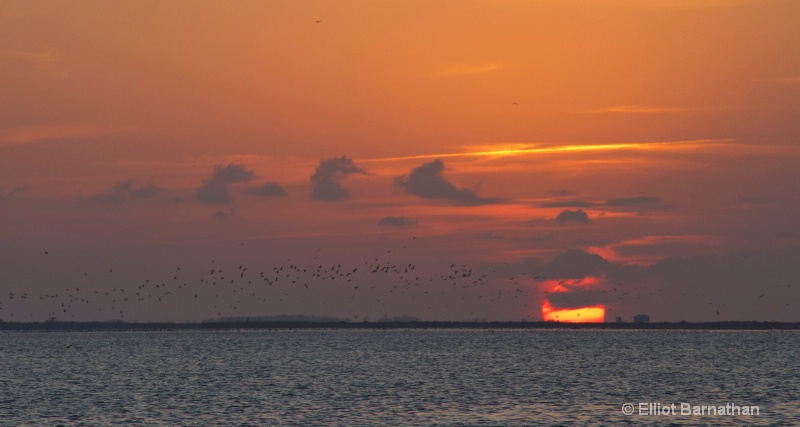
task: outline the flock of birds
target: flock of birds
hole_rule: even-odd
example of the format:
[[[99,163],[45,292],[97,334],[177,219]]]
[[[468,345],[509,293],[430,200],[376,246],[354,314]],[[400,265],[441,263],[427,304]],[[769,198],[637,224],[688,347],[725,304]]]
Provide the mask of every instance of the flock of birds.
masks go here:
[[[188,305],[205,312],[208,319],[218,318],[290,314],[291,309],[322,300],[335,312],[337,307],[349,307],[349,318],[355,321],[363,320],[371,313],[381,312],[385,318],[403,309],[394,304],[401,300],[430,314],[433,318],[457,304],[493,303],[505,299],[528,306],[533,302],[525,298],[523,276],[503,277],[500,287],[489,271],[480,274],[470,265],[450,263],[437,268],[421,267],[412,262],[394,262],[392,251],[387,249],[384,254],[356,263],[322,263],[315,256],[302,263],[290,259],[268,266],[208,261],[205,271],[200,267],[173,267],[167,274],[163,268],[157,277],[145,277],[114,267],[92,273],[83,273],[82,282],[44,293],[11,290],[0,296],[0,319],[16,321],[69,321],[91,319],[113,320],[152,319]],[[47,257],[58,256],[44,251]]]
[[[112,267],[68,279],[70,285],[40,293],[29,290],[0,290],[0,321],[82,321],[86,320],[149,321],[176,321],[175,313],[199,315],[209,319],[260,317],[292,314],[333,313],[353,321],[367,320],[370,315],[386,318],[413,309],[413,314],[440,321],[455,312],[461,319],[485,317],[486,307],[493,307],[494,313],[523,313],[522,318],[539,319],[541,298],[552,298],[551,293],[580,288],[572,281],[555,279],[508,265],[499,272],[491,266],[448,263],[436,265],[428,259],[423,267],[389,250],[360,262],[322,262],[318,250],[302,263],[290,259],[270,265],[210,261],[204,266],[162,268],[150,270],[151,277],[142,277],[144,272]],[[633,289],[620,283],[606,284],[591,289],[601,304],[636,305],[642,300],[660,299],[669,292],[664,287],[643,291]],[[711,315],[719,316],[728,308],[724,302],[708,301],[707,308]],[[697,298],[685,293],[679,293],[682,300]],[[48,260],[59,256],[43,251]],[[762,291],[754,300],[759,300],[768,294]]]

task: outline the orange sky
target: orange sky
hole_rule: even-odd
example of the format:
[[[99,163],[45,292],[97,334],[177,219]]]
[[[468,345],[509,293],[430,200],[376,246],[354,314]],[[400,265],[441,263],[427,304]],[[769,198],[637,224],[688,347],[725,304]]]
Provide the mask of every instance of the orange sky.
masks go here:
[[[205,287],[197,294],[203,304],[128,305],[123,315],[128,320],[195,320],[218,316],[300,313],[363,318],[407,314],[426,319],[540,319],[546,280],[604,277],[592,292],[582,288],[562,304],[606,307],[607,320],[646,312],[653,320],[799,320],[797,316],[800,194],[797,166],[800,155],[800,3],[793,1],[345,1],[209,1],[7,1],[0,4],[0,298],[0,319],[44,319],[52,307],[8,295],[54,295],[59,288],[117,289],[170,273],[179,263],[188,276],[206,270],[210,261],[267,270],[285,263],[362,265],[370,260],[419,265],[425,274],[415,283],[383,278],[368,297],[353,289],[372,286],[375,277],[361,276],[361,284],[311,283],[318,291],[302,295],[291,289],[236,304],[232,286],[221,293],[234,301],[223,307]],[[99,300],[62,314],[61,318],[108,319],[111,301]],[[475,276],[448,279],[451,264],[472,267]],[[115,265],[125,278],[100,276]]]

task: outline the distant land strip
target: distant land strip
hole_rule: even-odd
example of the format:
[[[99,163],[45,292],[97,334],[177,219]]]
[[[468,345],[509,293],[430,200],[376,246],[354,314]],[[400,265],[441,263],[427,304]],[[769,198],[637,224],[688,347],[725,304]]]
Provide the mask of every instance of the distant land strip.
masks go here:
[[[494,322],[431,321],[349,322],[271,321],[212,321],[179,323],[161,322],[124,322],[118,321],[96,322],[0,322],[0,331],[170,331],[193,330],[251,330],[264,329],[297,330],[324,329],[328,330],[345,329],[385,330],[396,329],[460,329],[483,330],[555,329],[566,330],[800,330],[800,322],[771,322],[747,321],[701,322],[601,323],[531,322],[520,321]]]

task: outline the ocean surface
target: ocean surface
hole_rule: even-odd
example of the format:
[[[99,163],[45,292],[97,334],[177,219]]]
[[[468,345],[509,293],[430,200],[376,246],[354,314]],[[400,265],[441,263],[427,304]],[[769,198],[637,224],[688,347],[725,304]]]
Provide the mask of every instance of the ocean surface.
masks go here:
[[[197,426],[427,426],[628,425],[800,425],[799,331],[441,330],[260,330],[252,331],[74,332],[0,332],[0,426],[192,425]],[[681,415],[681,404],[692,411],[714,406],[717,414]],[[742,409],[758,406],[758,415],[742,415]],[[634,415],[622,414],[625,403],[633,403]],[[727,405],[736,414],[726,414],[717,407]]]

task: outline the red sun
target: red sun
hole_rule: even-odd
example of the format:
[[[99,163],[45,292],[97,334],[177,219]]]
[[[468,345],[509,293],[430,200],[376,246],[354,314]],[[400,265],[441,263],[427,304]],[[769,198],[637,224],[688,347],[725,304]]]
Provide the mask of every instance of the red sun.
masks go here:
[[[571,323],[603,323],[605,320],[605,306],[601,304],[597,304],[592,306],[573,308],[558,308],[553,306],[546,298],[542,306],[542,317],[544,321],[553,321]]]

